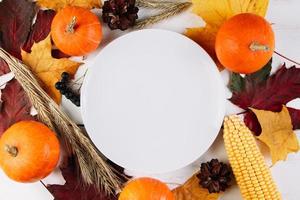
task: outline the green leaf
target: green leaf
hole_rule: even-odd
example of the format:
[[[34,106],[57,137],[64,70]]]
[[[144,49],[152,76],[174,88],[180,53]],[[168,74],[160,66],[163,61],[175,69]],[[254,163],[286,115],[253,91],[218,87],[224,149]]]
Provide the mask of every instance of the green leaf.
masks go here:
[[[249,81],[256,82],[258,84],[259,84],[266,81],[270,75],[270,74],[272,67],[272,58],[262,69],[256,72],[249,75],[246,75],[245,79],[247,80],[245,81]]]
[[[247,75],[244,77],[243,78],[240,74],[234,73],[231,74],[230,81],[228,86],[232,93],[233,92],[240,92],[246,90],[245,85],[259,85],[267,80],[270,75],[270,74],[272,67],[272,58],[262,69],[254,73]]]
[[[228,86],[231,91],[234,92],[239,92],[243,90],[244,90],[245,84],[245,80],[240,74],[236,73],[232,73],[230,79],[229,86]]]

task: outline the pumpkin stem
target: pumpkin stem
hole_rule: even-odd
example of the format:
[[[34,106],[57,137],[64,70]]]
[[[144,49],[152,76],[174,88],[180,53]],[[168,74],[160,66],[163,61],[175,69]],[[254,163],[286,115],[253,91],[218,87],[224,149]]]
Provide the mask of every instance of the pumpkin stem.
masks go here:
[[[76,16],[73,16],[72,19],[68,25],[67,24],[66,31],[68,33],[74,33],[74,28],[77,22],[77,20]]]
[[[11,156],[16,157],[17,157],[18,153],[18,151],[17,147],[8,145],[6,143],[5,147],[5,151],[7,151]]]
[[[271,48],[267,45],[261,44],[257,42],[252,42],[249,47],[252,51],[269,51],[270,49]]]

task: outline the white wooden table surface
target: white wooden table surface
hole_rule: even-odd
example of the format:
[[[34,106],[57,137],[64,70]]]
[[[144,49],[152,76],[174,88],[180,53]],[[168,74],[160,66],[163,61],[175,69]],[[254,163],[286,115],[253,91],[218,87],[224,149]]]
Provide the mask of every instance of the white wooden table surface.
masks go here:
[[[299,14],[300,4],[300,0],[271,0],[266,18],[272,23],[274,23],[273,27],[276,35],[276,50],[286,56],[300,62],[300,18]],[[300,172],[300,153],[296,154],[290,154],[286,162],[280,162],[270,169],[285,200],[300,200],[299,188]],[[53,198],[48,192],[40,183],[26,184],[15,183],[7,178],[0,169],[0,200],[17,200],[21,199],[32,200],[52,200]],[[201,157],[198,161],[183,169],[166,174],[158,175],[150,175],[170,183],[182,183],[196,171],[199,167],[199,163],[215,158],[226,161],[227,160],[222,138],[219,136],[207,153]],[[182,33],[186,27],[202,26],[203,23],[201,19],[190,12],[187,12],[151,27],[156,28],[166,29]],[[75,121],[81,122],[80,110],[65,100],[63,100],[63,107],[66,112],[70,114]],[[228,190],[219,198],[222,200],[238,200],[242,199],[236,185]],[[102,48],[113,39],[125,33],[117,31],[113,32],[109,31],[105,28],[104,35],[104,40],[100,48]],[[44,180],[47,183],[65,183],[59,172],[55,172]],[[227,114],[234,113],[240,111],[237,107],[228,102],[227,105]],[[93,59],[97,52],[85,59],[86,65],[78,72],[81,73],[84,69]],[[296,100],[288,104],[300,109],[300,101]],[[222,75],[224,79],[224,84],[228,83],[228,73],[223,70]],[[285,61],[275,56],[274,66],[278,66],[278,63]],[[145,176],[150,174],[138,174],[134,172],[126,172],[132,175]],[[265,149],[266,160],[270,164],[269,155]],[[298,130],[298,137],[300,140],[300,133]],[[231,94],[227,91],[228,98]],[[174,185],[169,186],[174,187]]]

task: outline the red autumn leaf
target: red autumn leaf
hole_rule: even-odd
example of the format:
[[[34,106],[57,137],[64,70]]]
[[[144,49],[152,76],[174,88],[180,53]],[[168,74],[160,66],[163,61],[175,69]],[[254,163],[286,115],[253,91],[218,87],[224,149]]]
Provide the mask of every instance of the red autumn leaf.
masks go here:
[[[75,165],[74,159],[71,158],[67,163],[67,165],[61,168],[61,171],[64,178],[66,182],[64,185],[48,185],[47,187],[54,197],[54,200],[117,200],[117,197],[108,197],[103,191],[99,191],[93,186],[83,186],[80,184],[80,180],[78,179],[79,175]]]
[[[246,90],[235,92],[230,100],[233,103],[244,109],[249,111],[249,112],[246,113],[244,121],[249,128],[257,134],[259,134],[261,130],[260,126],[256,118],[256,116],[247,109],[252,108],[263,110],[269,110],[274,112],[278,112],[282,109],[282,105],[286,104],[292,100],[300,97],[300,70],[294,66],[290,68],[286,68],[284,64],[276,73],[268,78],[263,84],[259,83],[260,84],[253,85]],[[300,128],[300,115],[298,110],[289,108],[293,124],[294,129]]]
[[[1,58],[0,59],[0,76],[1,76],[10,72],[10,70],[8,66],[5,61]],[[3,100],[2,102],[2,94],[1,87],[4,85],[0,85],[0,112],[1,112]]]
[[[58,58],[56,59],[65,58],[69,58],[70,56],[64,53],[57,49],[52,49],[52,50],[51,54],[53,58]]]
[[[51,24],[54,17],[56,13],[54,10],[39,10],[36,20],[35,24],[33,25],[30,33],[26,42],[23,46],[22,49],[29,53],[31,52],[31,49],[34,43],[37,43],[45,39],[49,34],[51,30]],[[70,56],[63,53],[57,49],[53,49],[52,51],[52,55],[53,57],[58,59],[62,58],[66,58],[70,57]]]
[[[0,59],[0,76],[1,76],[10,72],[10,70],[6,62],[1,58]]]
[[[292,108],[288,108],[292,121],[293,127],[295,129],[300,129],[300,110],[299,110]]]
[[[32,29],[25,44],[23,46],[23,50],[24,50],[29,53],[30,53],[32,45],[35,43],[39,42],[45,39],[49,34],[51,29],[51,25],[53,18],[55,15],[56,14],[54,10],[40,10],[37,15],[36,21],[32,28]]]
[[[20,49],[26,40],[30,31],[32,21],[36,13],[37,8],[36,4],[31,1],[25,0],[3,0],[0,4],[0,31],[1,35],[0,42],[0,46],[14,56],[21,59],[21,53]]]
[[[10,81],[2,91],[2,104],[0,112],[0,136],[2,135],[5,130],[15,123],[24,120],[35,120],[33,119],[35,118],[30,115],[31,104],[23,89],[19,83],[15,79]]]
[[[1,95],[2,103],[0,113],[0,136],[2,135],[5,130],[13,124],[20,121],[25,120],[34,120],[34,118],[30,115],[31,105],[29,99],[21,86],[17,81],[17,80],[14,79],[9,82],[8,82],[6,86],[2,91],[2,97]],[[10,71],[6,63],[1,58],[0,63],[0,75],[2,75]]]

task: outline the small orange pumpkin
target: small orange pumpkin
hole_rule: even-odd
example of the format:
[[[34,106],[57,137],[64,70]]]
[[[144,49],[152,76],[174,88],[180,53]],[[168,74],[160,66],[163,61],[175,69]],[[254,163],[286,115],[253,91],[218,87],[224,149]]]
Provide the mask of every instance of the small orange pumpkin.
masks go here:
[[[67,6],[58,12],[55,16],[52,22],[51,29],[51,34],[53,41],[57,48],[66,54],[73,56],[80,56],[85,55],[95,50],[99,45],[102,39],[102,27],[100,22],[97,16],[89,10],[84,8],[73,6]]]
[[[48,127],[41,123],[33,121],[23,121],[15,124],[4,132],[0,139],[0,166],[7,175],[7,176],[16,181],[21,182],[34,182],[44,178],[51,173],[58,163],[60,151],[60,147],[59,142],[54,132],[51,131]]]
[[[222,65],[229,70],[234,72],[248,74],[257,71],[263,67],[271,58],[273,54],[275,44],[274,33],[270,24],[262,17],[254,14],[248,13],[243,13],[234,16],[228,20],[222,25],[217,34],[215,46],[217,56]]]
[[[158,180],[151,178],[139,178],[131,181],[127,184],[121,193],[119,197],[119,200],[175,200],[173,195],[167,185]]]

